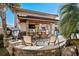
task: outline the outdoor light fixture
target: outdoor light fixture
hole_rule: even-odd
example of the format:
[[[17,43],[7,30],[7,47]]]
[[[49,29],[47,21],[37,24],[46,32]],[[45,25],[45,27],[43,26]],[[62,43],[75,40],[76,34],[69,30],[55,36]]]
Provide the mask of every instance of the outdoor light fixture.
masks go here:
[[[18,39],[19,30],[15,25],[14,31],[13,29],[13,34],[16,40]]]
[[[10,32],[10,29],[8,27],[7,29],[7,33],[9,36]]]

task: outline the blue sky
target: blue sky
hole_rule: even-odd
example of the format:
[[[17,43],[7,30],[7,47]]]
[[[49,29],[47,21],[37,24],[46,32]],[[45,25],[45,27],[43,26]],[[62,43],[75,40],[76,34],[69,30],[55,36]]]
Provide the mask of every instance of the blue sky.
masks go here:
[[[60,8],[62,4],[60,3],[23,3],[22,5],[21,3],[21,8],[25,9],[38,11],[51,14],[58,14],[59,10],[59,8]],[[14,18],[13,14],[9,9],[6,13],[6,20],[7,24],[15,25],[14,24]],[[1,23],[1,18],[0,21]]]

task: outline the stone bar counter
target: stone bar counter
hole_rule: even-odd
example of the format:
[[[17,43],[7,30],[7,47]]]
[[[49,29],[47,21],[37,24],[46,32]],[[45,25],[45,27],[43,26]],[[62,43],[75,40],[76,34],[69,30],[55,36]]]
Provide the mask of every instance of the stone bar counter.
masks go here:
[[[58,43],[59,44],[58,42],[54,44],[56,45],[53,44],[52,46],[52,44],[44,46],[27,46],[23,44],[22,45],[22,40],[19,40],[14,42],[10,41],[9,40],[9,45],[8,49],[10,54],[12,55],[19,56],[48,56],[55,55],[56,52],[59,47]],[[61,48],[66,42],[66,41],[67,40],[63,39],[59,41],[60,43]]]
[[[13,42],[11,42],[10,40],[8,49],[10,54],[10,55],[21,56],[43,56],[50,55],[48,56],[54,55],[55,51],[55,49],[54,49],[56,46],[55,47],[50,45],[51,46],[27,46],[22,44],[20,40],[19,41]]]
[[[52,47],[54,46],[30,46],[18,45],[19,46],[14,46],[13,51],[13,55],[20,56],[49,56],[54,55],[55,51],[56,50]]]

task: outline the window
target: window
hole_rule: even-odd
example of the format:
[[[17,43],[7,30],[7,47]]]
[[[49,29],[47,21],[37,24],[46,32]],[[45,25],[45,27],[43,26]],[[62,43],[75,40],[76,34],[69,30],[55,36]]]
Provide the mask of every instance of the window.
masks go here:
[[[29,24],[29,29],[35,29],[35,25],[31,24]]]

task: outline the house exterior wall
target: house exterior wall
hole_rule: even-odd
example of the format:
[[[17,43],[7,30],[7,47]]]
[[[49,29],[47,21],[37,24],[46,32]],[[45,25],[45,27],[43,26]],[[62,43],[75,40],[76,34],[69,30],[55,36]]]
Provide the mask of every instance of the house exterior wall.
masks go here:
[[[55,21],[55,19],[57,16],[56,15],[48,14],[39,13],[26,10],[26,11],[22,9],[15,9],[18,11],[15,16],[15,19],[19,20],[14,22],[18,23],[17,24],[17,25],[19,28],[21,32],[27,31],[27,25],[26,20],[27,21],[29,22],[28,25],[31,24],[35,24],[35,28],[36,27],[39,27],[39,31],[41,27],[43,26],[47,27],[44,25],[46,24],[48,29],[47,30],[49,33],[51,31],[53,34],[54,32],[55,29],[54,29],[56,25],[54,24],[58,21]],[[40,19],[26,18],[19,18],[18,15],[21,16],[33,16],[41,18],[41,17],[48,18],[50,19]],[[24,21],[25,19],[26,21]],[[16,16],[17,16],[17,17],[16,18]],[[22,22],[23,21],[25,22]],[[53,24],[50,24],[51,23]],[[39,26],[37,26],[37,25],[38,25]],[[51,26],[51,27],[50,28],[50,26]]]

